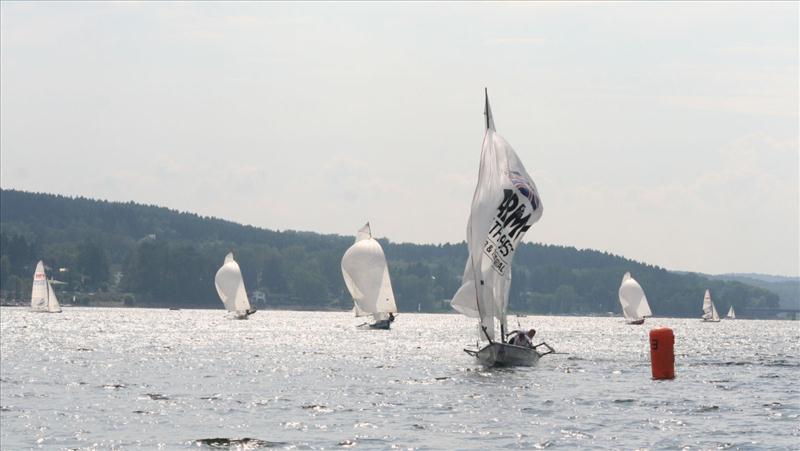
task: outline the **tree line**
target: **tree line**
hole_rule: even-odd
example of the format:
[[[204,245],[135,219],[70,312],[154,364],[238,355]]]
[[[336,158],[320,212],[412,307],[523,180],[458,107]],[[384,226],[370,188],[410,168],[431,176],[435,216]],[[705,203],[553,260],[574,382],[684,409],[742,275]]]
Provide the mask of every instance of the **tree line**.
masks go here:
[[[341,276],[340,261],[345,250],[353,243],[353,237],[292,231],[272,231],[158,207],[0,189],[0,292],[6,299],[23,299],[30,296],[31,277],[37,260],[43,259],[49,268],[48,275],[66,283],[58,288],[81,298],[88,293],[104,293],[124,300],[127,305],[173,307],[220,307],[212,279],[228,251],[233,251],[241,268],[248,292],[263,292],[267,306],[318,309],[346,309],[353,306]],[[768,290],[737,282],[710,279],[697,274],[678,273],[604,252],[524,242],[518,249],[514,261],[510,299],[510,311],[541,314],[600,314],[620,311],[617,292],[623,274],[629,270],[645,289],[655,315],[699,317],[704,290],[710,288],[719,309],[777,308],[778,296]],[[466,243],[431,245],[397,243],[381,239],[388,262],[399,311],[450,312],[448,301],[459,287],[467,255]]]

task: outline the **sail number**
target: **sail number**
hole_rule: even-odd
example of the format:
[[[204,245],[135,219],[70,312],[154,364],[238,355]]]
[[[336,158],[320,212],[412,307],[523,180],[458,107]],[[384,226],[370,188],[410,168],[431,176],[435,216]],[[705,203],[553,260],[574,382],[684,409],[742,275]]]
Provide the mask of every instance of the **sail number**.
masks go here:
[[[530,212],[525,216],[526,204],[520,201],[518,194],[514,190],[504,189],[504,198],[497,209],[497,214],[493,219],[493,223],[483,247],[484,252],[491,260],[492,266],[501,276],[505,273],[515,249],[514,245],[531,226],[528,222],[531,217]]]

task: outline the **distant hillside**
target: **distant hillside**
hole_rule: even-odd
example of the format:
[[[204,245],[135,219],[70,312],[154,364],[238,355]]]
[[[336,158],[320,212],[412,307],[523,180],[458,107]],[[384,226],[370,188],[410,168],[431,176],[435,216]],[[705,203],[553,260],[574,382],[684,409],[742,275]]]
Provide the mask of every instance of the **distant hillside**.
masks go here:
[[[707,276],[714,279],[732,281],[736,281],[750,285],[760,287],[775,293],[779,296],[780,307],[786,309],[796,309],[800,310],[800,277],[795,277],[775,276],[771,275],[753,274],[727,274]]]
[[[43,259],[56,277],[67,284],[58,290],[80,303],[104,300],[142,306],[220,307],[213,284],[213,276],[228,251],[234,251],[242,269],[246,285],[253,298],[263,293],[269,306],[323,309],[347,309],[353,307],[341,277],[340,258],[353,241],[353,236],[324,235],[311,232],[272,231],[159,207],[0,189],[0,290],[6,299],[29,297],[31,275],[37,259]],[[699,316],[704,289],[711,288],[720,312],[733,304],[741,317],[750,308],[777,308],[779,296],[767,290],[735,281],[711,280],[699,274],[681,274],[607,253],[566,247],[526,243],[519,247],[515,257],[510,298],[510,310],[543,314],[588,314],[620,311],[617,292],[623,273],[629,270],[645,289],[656,316]],[[382,238],[400,311],[451,311],[447,302],[459,285],[467,254],[465,243],[434,245],[395,243]]]

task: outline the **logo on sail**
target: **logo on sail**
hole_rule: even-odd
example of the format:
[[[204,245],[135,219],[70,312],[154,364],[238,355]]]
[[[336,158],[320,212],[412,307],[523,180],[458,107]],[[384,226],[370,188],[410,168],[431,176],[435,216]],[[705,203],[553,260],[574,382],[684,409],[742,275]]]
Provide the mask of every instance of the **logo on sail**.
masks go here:
[[[535,191],[530,181],[520,173],[516,171],[510,171],[508,175],[510,180],[519,192],[530,201],[534,210],[538,209],[538,204]]]
[[[531,227],[532,223],[528,224],[533,214],[527,211],[527,204],[520,200],[519,194],[511,189],[504,189],[504,197],[498,208],[483,249],[484,254],[489,257],[493,269],[501,275],[505,274],[510,264],[516,245],[527,230]]]

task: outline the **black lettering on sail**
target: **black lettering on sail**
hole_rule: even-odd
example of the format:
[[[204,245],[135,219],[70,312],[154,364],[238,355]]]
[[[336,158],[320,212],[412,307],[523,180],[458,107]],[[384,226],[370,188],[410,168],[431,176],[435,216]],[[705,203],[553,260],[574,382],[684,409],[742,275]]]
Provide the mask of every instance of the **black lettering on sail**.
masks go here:
[[[509,233],[509,237],[514,238],[520,229],[525,226],[524,230],[521,231],[525,232],[531,225],[526,225],[532,214],[522,217],[525,212],[525,204],[519,206],[504,222],[504,227],[511,224],[511,230]]]
[[[502,221],[506,221],[507,216],[509,212],[513,211],[518,206],[519,202],[518,197],[514,191],[510,189],[504,189],[504,198],[499,207],[498,208],[498,213],[497,217]]]

